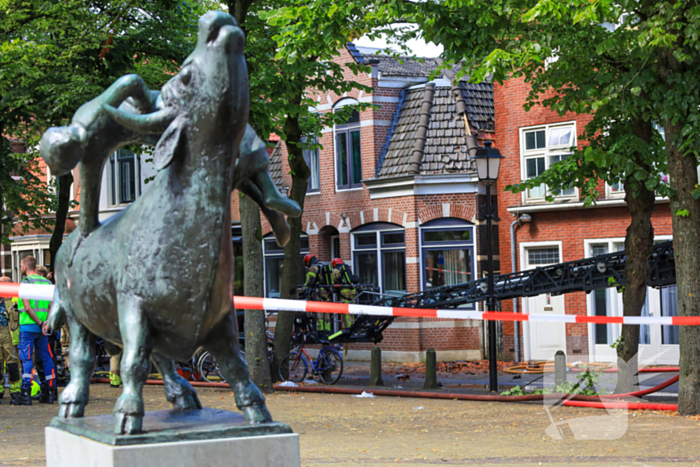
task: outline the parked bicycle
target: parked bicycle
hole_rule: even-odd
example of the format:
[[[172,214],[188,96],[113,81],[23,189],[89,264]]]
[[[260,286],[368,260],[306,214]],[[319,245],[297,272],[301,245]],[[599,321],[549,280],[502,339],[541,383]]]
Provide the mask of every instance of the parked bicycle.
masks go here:
[[[311,366],[312,375],[318,375],[321,382],[331,385],[336,383],[342,375],[343,367],[343,359],[341,354],[336,346],[329,345],[327,340],[319,340],[323,345],[319,352],[315,362],[304,348],[306,341],[306,335],[302,335],[303,341],[297,345],[296,349],[285,356],[280,363],[279,374],[281,380],[299,383],[305,380]]]

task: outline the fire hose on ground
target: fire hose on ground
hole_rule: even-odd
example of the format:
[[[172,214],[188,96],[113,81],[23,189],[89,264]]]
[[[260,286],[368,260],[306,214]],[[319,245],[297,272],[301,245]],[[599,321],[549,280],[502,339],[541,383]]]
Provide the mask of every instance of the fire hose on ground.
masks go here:
[[[654,410],[677,411],[677,404],[645,403],[618,401],[613,400],[618,399],[645,396],[662,390],[679,381],[679,376],[675,376],[669,380],[654,387],[629,393],[594,396],[555,393],[549,394],[536,394],[512,396],[439,393],[420,391],[415,392],[383,389],[372,389],[374,396],[406,397],[417,398],[493,402],[533,402],[546,400],[562,400],[563,406],[615,409],[642,410]],[[301,386],[291,387],[275,385],[274,389],[301,392],[334,394],[357,395],[362,393],[363,389],[331,387],[319,387]],[[194,387],[223,388],[229,388],[228,383],[209,383],[193,381],[189,383]],[[163,380],[147,380],[146,385],[164,385]],[[100,383],[109,383],[109,379],[103,378],[93,378],[91,382]]]

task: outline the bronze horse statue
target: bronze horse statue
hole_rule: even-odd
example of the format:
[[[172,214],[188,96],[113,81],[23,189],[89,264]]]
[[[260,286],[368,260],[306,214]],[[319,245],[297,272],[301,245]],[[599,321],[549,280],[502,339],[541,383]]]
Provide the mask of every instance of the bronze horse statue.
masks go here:
[[[238,332],[232,300],[232,248],[230,236],[230,195],[235,181],[235,161],[246,129],[249,103],[248,76],[243,52],[246,39],[230,15],[213,11],[200,18],[197,46],[177,74],[163,88],[156,105],[149,94],[121,96],[94,109],[96,113],[105,112],[124,129],[143,135],[135,140],[148,143],[149,135],[159,135],[153,158],[158,172],[149,190],[126,209],[86,235],[77,229],[58,252],[56,260],[57,286],[49,321],[54,330],[66,319],[71,335],[71,381],[61,396],[60,417],[82,417],[88,400],[89,384],[95,361],[95,335],[124,348],[121,367],[124,389],[114,408],[116,433],[140,433],[144,413],[142,393],[151,357],[164,378],[167,399],[178,409],[189,410],[202,408],[192,386],[177,374],[172,360],[186,360],[198,349],[204,347],[214,355],[234,392],[237,405],[251,424],[271,421],[264,397],[250,379],[238,347]],[[88,155],[79,153],[64,165],[64,170]],[[133,109],[117,108],[126,97],[132,97]],[[249,149],[260,151],[254,144]]]

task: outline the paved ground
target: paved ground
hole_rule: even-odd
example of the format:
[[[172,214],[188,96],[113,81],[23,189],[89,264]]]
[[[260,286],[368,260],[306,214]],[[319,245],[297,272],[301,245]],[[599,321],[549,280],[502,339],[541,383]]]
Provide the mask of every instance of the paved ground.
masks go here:
[[[700,463],[699,420],[654,412],[637,412],[613,416],[602,410],[561,407],[557,409],[537,404],[483,403],[408,398],[358,398],[342,395],[324,395],[279,392],[268,397],[268,405],[275,419],[288,423],[300,436],[302,466],[355,466],[370,467],[438,465],[480,465],[557,466],[561,465],[610,466],[636,466],[687,465]],[[0,406],[0,466],[44,466],[43,429],[57,412],[57,406],[10,407],[6,402]],[[104,385],[92,385],[88,415],[110,413],[120,391]],[[200,398],[205,406],[235,410],[230,391],[199,388]],[[161,388],[148,386],[144,393],[147,411],[167,408]],[[550,435],[558,432],[551,426],[552,422],[565,422],[560,426],[562,439],[553,439]]]

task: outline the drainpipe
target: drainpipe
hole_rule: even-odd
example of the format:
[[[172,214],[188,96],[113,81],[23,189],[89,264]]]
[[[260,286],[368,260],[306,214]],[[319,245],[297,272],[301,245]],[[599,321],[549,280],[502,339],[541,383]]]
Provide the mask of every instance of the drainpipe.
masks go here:
[[[511,253],[512,273],[517,272],[516,263],[516,245],[515,226],[521,227],[523,223],[529,223],[533,220],[529,214],[521,214],[519,218],[511,224]],[[519,327],[518,321],[514,321],[514,336],[515,358],[516,363],[520,363],[520,350]],[[513,312],[518,313],[518,299],[513,297]]]
[[[425,85],[424,97],[420,112],[420,116],[416,138],[414,145],[413,153],[410,160],[409,173],[412,174],[420,174],[421,167],[423,158],[427,132],[430,121],[430,115],[432,107],[435,87],[435,83],[429,83]]]

